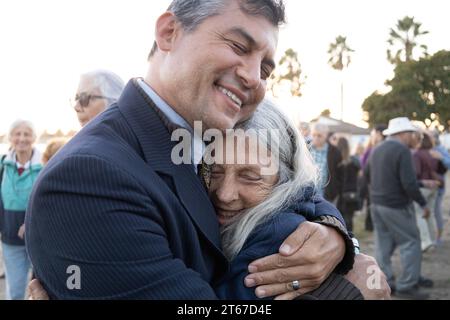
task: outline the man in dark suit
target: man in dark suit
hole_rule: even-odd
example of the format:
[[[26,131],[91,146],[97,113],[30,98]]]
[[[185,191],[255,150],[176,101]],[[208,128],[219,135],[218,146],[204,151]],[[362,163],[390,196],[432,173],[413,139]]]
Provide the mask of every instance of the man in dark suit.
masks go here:
[[[171,141],[171,133],[178,128],[192,129],[195,120],[202,121],[204,128],[228,129],[250,116],[264,97],[267,79],[272,71],[279,24],[284,21],[283,5],[278,1],[198,1],[194,7],[192,1],[176,0],[158,20],[156,26],[156,41],[149,58],[149,71],[145,79],[134,79],[129,82],[117,104],[92,121],[53,158],[37,181],[31,198],[26,220],[26,240],[36,276],[51,298],[60,299],[94,298],[111,299],[212,299],[216,297],[210,285],[227,271],[228,264],[221,251],[218,223],[213,208],[197,175],[197,149],[192,152],[193,163],[175,165],[170,155],[175,143]],[[354,253],[341,218],[329,205],[318,223],[306,223],[287,239],[279,254],[256,262],[249,267],[250,274],[245,283],[250,287],[262,286],[273,295],[291,293],[294,297],[305,292],[290,292],[288,284],[312,278],[318,285],[337,267],[343,274],[352,268]]]

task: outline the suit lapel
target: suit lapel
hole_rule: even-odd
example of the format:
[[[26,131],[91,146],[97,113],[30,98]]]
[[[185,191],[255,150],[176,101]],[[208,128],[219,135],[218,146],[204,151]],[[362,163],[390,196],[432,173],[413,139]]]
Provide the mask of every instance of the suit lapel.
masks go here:
[[[121,97],[118,102],[119,109],[132,128],[140,143],[144,159],[151,168],[157,172],[171,177],[176,188],[176,192],[178,197],[193,221],[202,234],[215,246],[217,250],[221,251],[221,247],[219,226],[214,209],[199,178],[198,178],[191,164],[175,165],[171,159],[172,148],[177,144],[171,141],[171,136],[167,128],[155,110],[157,108],[149,97],[141,93],[137,86],[139,85],[134,78],[127,85]]]

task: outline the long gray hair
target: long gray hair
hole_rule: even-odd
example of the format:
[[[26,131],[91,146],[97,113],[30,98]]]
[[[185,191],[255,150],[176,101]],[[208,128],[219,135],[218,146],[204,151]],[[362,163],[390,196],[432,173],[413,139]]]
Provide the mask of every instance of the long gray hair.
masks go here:
[[[222,238],[225,255],[231,260],[239,253],[251,233],[257,227],[282,210],[287,208],[300,199],[306,188],[315,188],[317,184],[317,170],[310,153],[303,138],[298,132],[296,126],[272,103],[266,99],[257,109],[252,118],[236,126],[236,129],[255,130],[259,139],[265,144],[266,149],[279,158],[278,182],[273,189],[271,194],[259,205],[238,216],[222,229]],[[265,135],[259,136],[265,130],[276,134],[278,139],[266,139]]]

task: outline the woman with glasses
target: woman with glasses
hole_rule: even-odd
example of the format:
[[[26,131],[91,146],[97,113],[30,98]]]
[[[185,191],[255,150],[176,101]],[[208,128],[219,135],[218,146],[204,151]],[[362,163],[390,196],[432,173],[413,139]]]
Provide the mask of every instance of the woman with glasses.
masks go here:
[[[75,110],[79,121],[82,127],[106,109],[110,105],[118,100],[124,88],[124,83],[120,77],[112,72],[104,70],[97,70],[81,75],[77,92],[71,103]]]
[[[36,140],[36,133],[33,126],[29,121],[19,120],[12,125],[8,135],[11,146],[9,153],[1,158],[0,169],[1,192],[0,203],[0,227],[3,256],[6,279],[6,298],[9,300],[20,300],[24,299],[27,282],[30,269],[30,262],[26,251],[24,239],[25,228],[24,223],[25,213],[32,188],[35,181],[42,168],[41,161],[41,155],[33,146]]]

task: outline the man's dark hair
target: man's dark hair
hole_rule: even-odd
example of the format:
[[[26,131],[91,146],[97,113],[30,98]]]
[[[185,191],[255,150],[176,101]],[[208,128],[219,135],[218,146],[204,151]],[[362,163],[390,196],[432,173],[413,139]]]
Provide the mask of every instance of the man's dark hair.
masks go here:
[[[186,31],[191,32],[206,19],[220,14],[230,2],[230,0],[173,0],[168,9],[168,11],[172,12],[176,17]],[[286,22],[285,7],[283,0],[236,0],[239,4],[240,8],[245,14],[255,16],[262,16],[272,23],[275,26],[280,26]],[[155,41],[148,57],[150,59],[157,50],[157,45]]]

